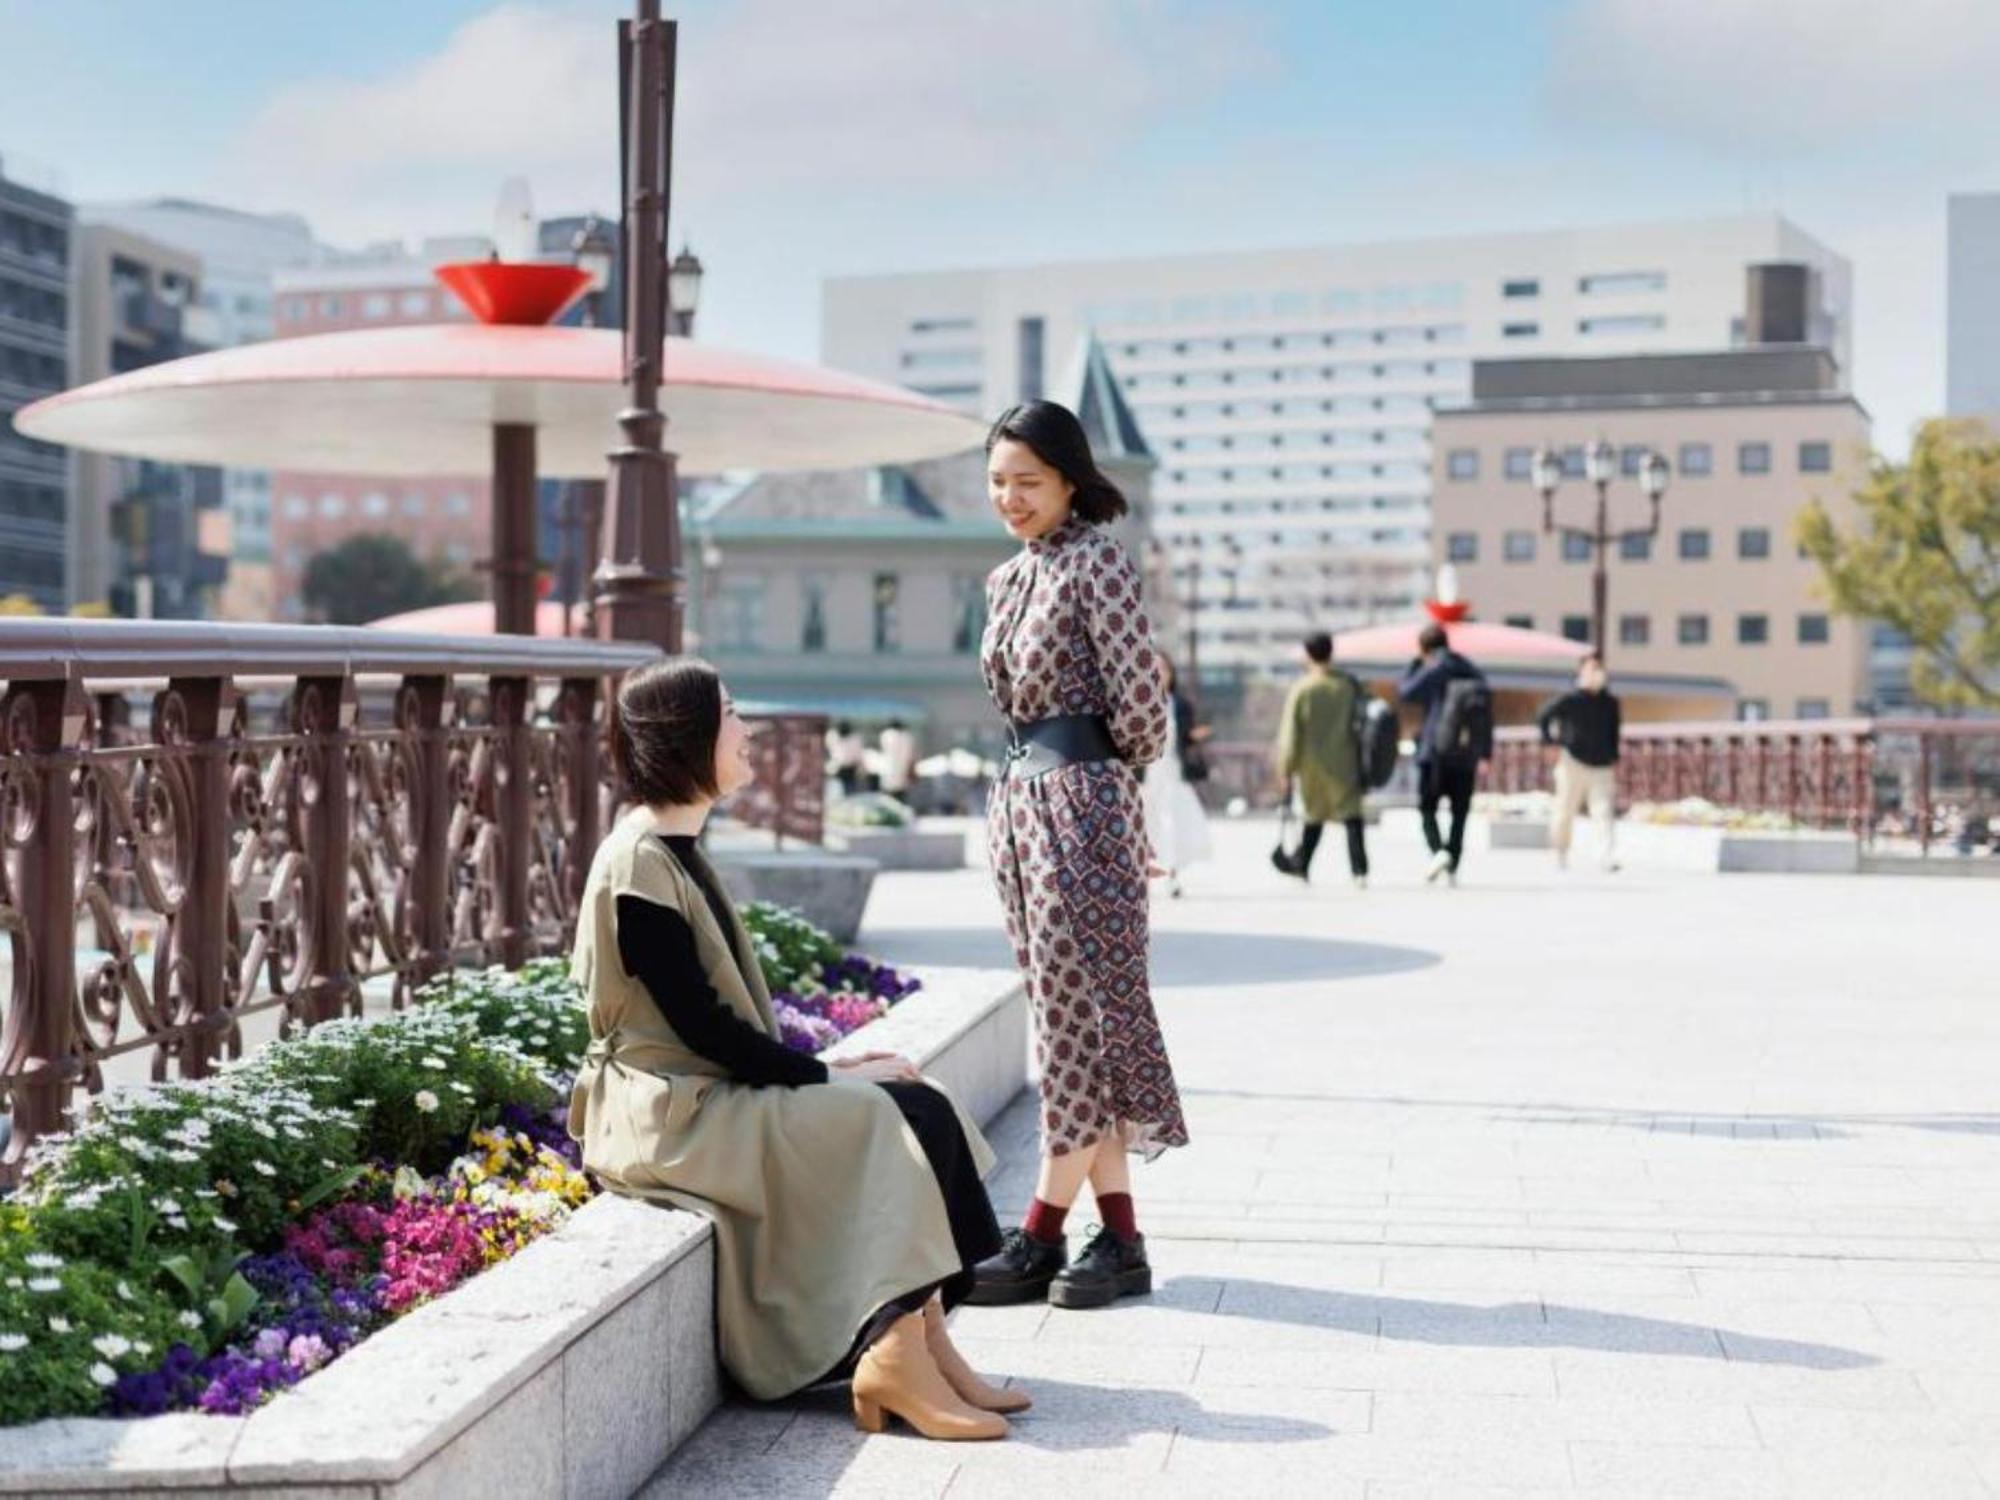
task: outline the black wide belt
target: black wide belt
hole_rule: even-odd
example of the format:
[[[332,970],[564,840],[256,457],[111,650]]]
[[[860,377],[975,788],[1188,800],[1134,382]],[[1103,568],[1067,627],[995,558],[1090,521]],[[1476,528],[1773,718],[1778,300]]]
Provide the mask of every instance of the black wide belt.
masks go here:
[[[1070,764],[1116,760],[1121,759],[1105,718],[1095,714],[1059,715],[1027,723],[1010,722],[1007,774],[1017,779],[1030,779]]]

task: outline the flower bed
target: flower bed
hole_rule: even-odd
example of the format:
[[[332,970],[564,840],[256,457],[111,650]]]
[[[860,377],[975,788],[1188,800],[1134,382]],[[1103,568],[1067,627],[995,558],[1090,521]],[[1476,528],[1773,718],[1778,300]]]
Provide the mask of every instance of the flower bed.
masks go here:
[[[0,1425],[65,1415],[141,1415],[188,1409],[224,1414],[244,1413],[333,1360],[377,1328],[443,1293],[562,1223],[593,1191],[562,1125],[565,1094],[588,1039],[588,1020],[562,959],[539,959],[516,971],[452,972],[433,982],[410,1011],[330,1022],[271,1046],[213,1079],[114,1094],[98,1102],[74,1133],[37,1142],[17,1196],[0,1207]],[[840,948],[793,914],[755,907],[747,915],[791,1046],[826,1047],[917,988],[915,982]]]

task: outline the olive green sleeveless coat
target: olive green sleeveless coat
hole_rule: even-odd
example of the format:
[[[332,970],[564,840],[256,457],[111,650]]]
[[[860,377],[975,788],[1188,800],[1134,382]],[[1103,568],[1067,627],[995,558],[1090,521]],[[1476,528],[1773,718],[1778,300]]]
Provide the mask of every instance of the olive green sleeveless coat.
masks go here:
[[[1302,815],[1306,822],[1340,822],[1363,815],[1364,786],[1358,732],[1365,691],[1351,674],[1336,668],[1331,671],[1309,671],[1291,688],[1281,716],[1277,755],[1280,773],[1295,779]]]
[[[777,1026],[749,935],[734,909],[725,935],[695,880],[654,831],[643,807],[624,817],[598,848],[580,905],[571,970],[589,1002],[592,1038],[569,1105],[569,1133],[582,1144],[585,1165],[609,1190],[700,1212],[714,1221],[718,1249],[716,1295],[722,1364],[751,1396],[773,1400],[824,1376],[848,1353],[861,1327],[890,1300],[961,1272],[943,1198],[927,1158],[889,1093],[870,1083],[837,1080],[824,1085],[753,1087],[732,1081],[678,1038],[643,984],[625,971],[618,950],[615,906],[619,895],[634,894],[679,912],[695,932],[698,955],[716,992],[736,1013],[776,1037]],[[982,1134],[960,1108],[960,1122],[982,1175],[995,1159]]]

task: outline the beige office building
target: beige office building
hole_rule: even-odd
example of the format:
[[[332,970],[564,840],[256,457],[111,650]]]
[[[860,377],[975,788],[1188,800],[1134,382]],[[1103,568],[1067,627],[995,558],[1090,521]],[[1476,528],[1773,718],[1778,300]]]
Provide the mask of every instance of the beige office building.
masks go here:
[[[1564,476],[1553,503],[1557,525],[1593,525],[1597,497],[1582,468],[1585,447],[1603,438],[1619,451],[1621,466],[1609,489],[1612,527],[1629,530],[1648,525],[1648,506],[1638,475],[1648,452],[1664,454],[1672,468],[1657,536],[1629,538],[1610,549],[1606,647],[1612,668],[1716,676],[1734,684],[1739,718],[1838,717],[1866,709],[1871,696],[1866,625],[1830,612],[1815,565],[1801,555],[1792,533],[1796,514],[1816,496],[1842,506],[1865,472],[1870,436],[1869,416],[1843,388],[1832,356],[1822,349],[1790,345],[1680,356],[1479,361],[1471,401],[1438,411],[1433,432],[1434,563],[1452,563],[1477,617],[1589,639],[1592,604],[1591,546],[1581,539],[1543,532],[1543,502],[1530,476],[1533,454],[1544,445],[1563,455]]]

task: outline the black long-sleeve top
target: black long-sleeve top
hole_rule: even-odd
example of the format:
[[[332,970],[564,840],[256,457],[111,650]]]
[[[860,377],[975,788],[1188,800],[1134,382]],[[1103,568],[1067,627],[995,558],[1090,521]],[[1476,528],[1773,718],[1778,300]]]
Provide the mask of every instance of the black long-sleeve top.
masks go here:
[[[1607,690],[1592,692],[1577,688],[1547,703],[1536,716],[1543,741],[1562,745],[1575,759],[1585,765],[1599,768],[1615,765],[1619,758],[1621,711],[1617,697]]]
[[[696,1053],[726,1069],[734,1081],[757,1086],[818,1084],[829,1081],[829,1068],[816,1058],[788,1047],[739,1015],[718,994],[701,964],[692,927],[679,912],[631,893],[617,898],[616,908],[619,955],[628,973],[641,980],[680,1040]],[[727,902],[706,878],[692,855],[693,837],[660,835],[684,868],[695,879],[725,935],[733,932]]]

